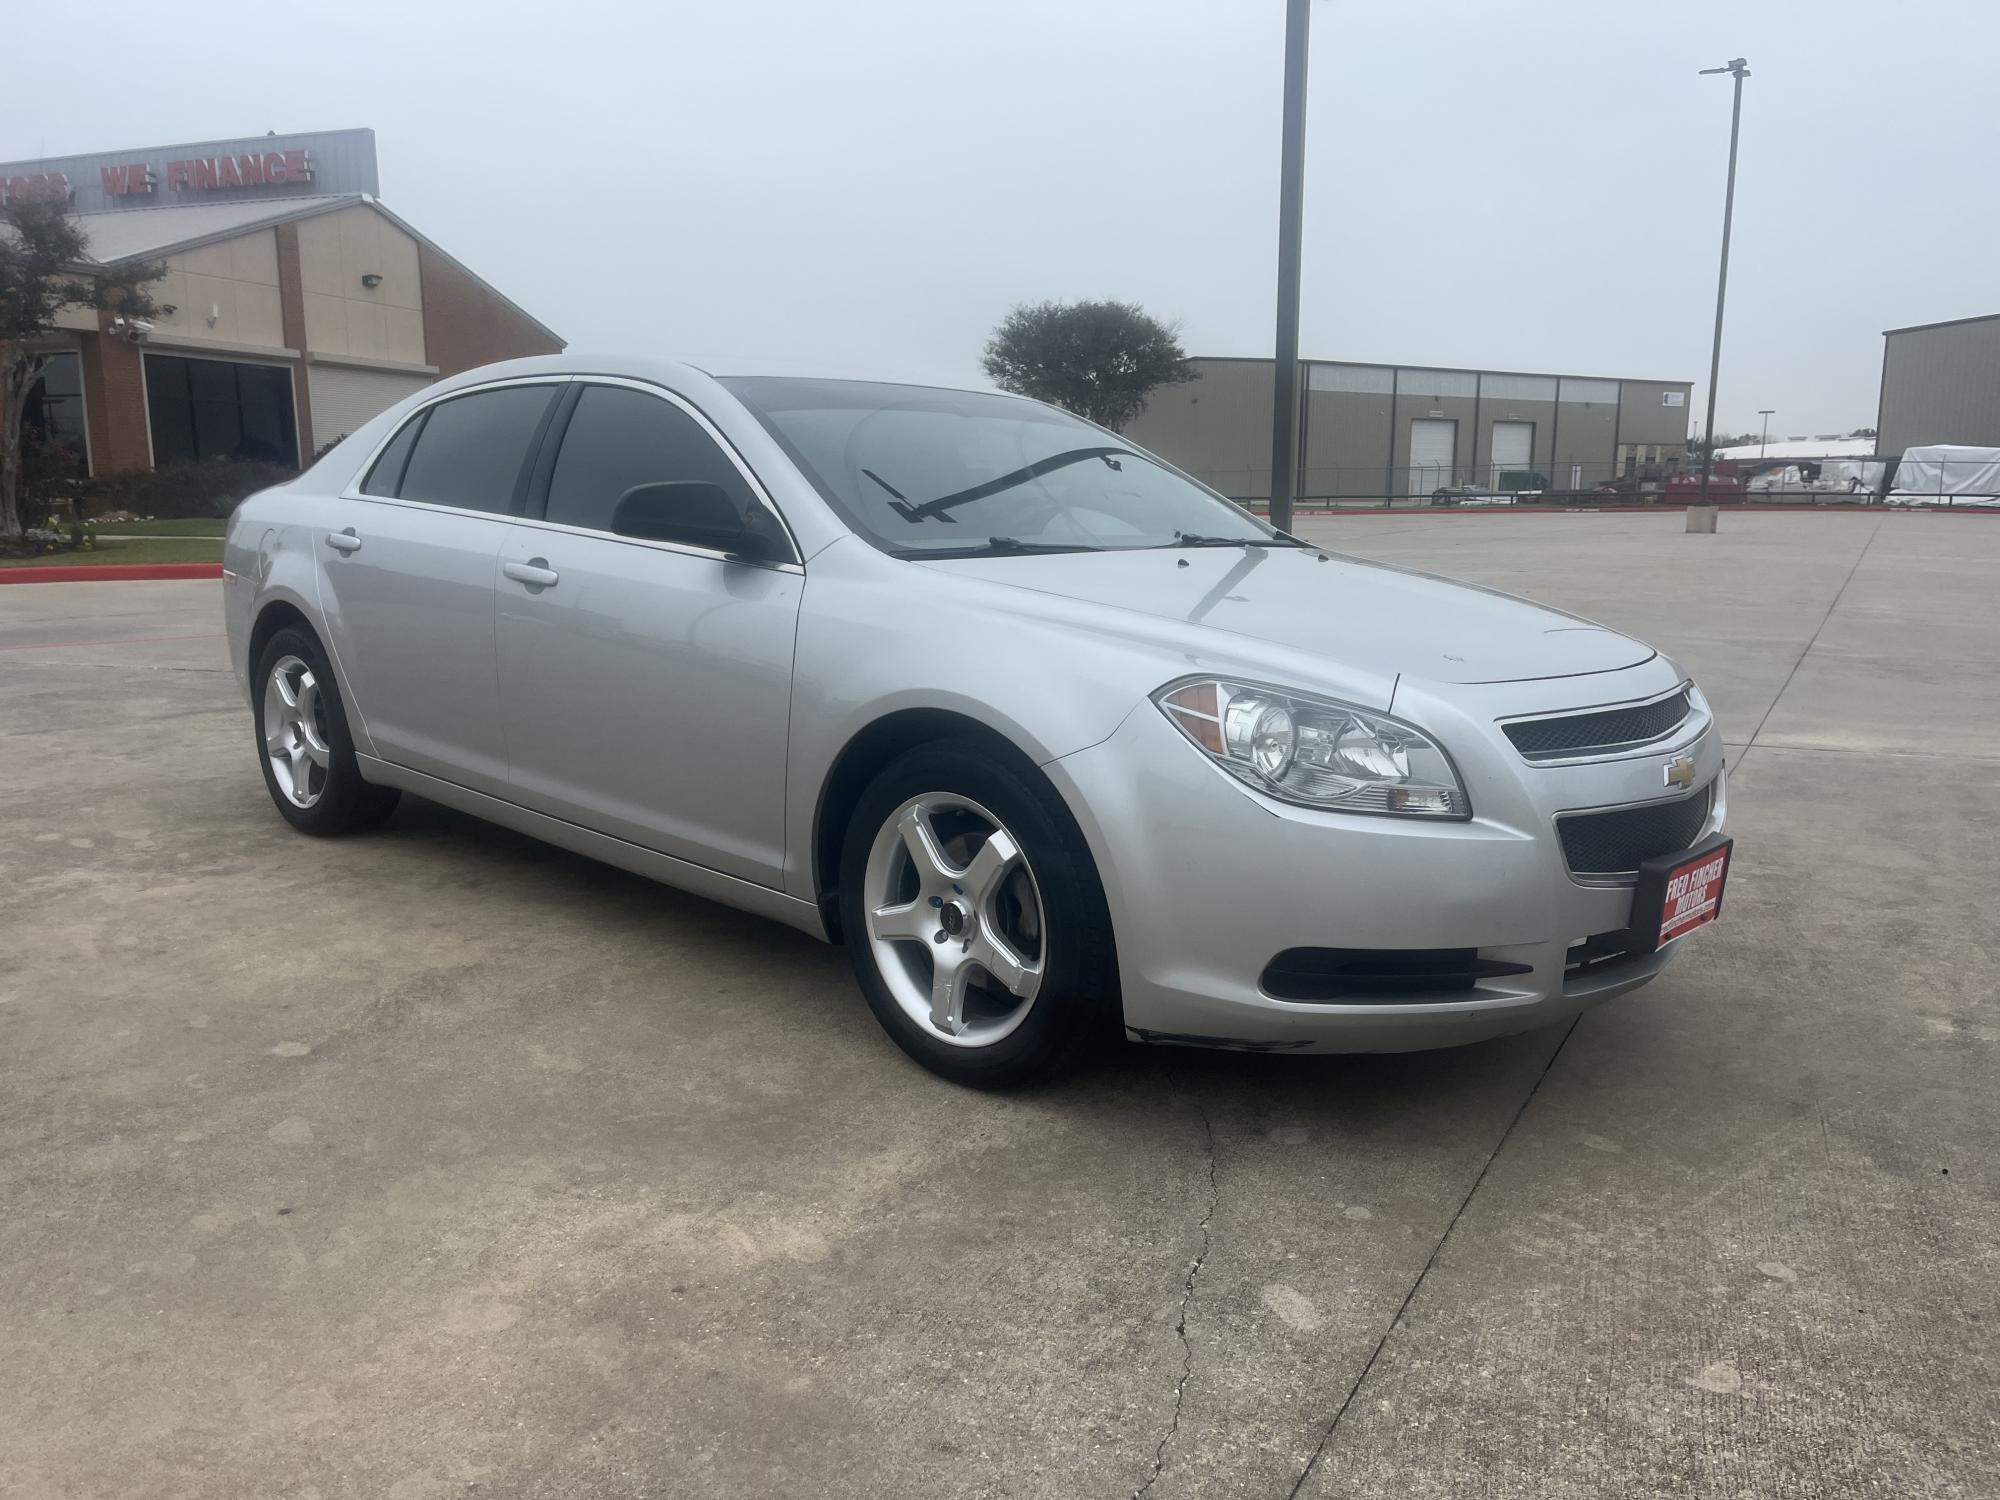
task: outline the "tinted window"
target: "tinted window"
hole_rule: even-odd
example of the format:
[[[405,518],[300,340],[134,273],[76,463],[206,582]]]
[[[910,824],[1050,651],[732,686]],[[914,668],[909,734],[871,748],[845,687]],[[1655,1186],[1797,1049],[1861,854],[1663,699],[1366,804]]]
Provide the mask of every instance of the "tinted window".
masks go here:
[[[420,415],[405,424],[382,452],[361,488],[364,494],[394,496],[398,494],[411,447],[424,423],[424,417]]]
[[[583,391],[568,425],[550,483],[545,519],[563,524],[609,531],[617,501],[634,486],[665,481],[705,481],[721,487],[748,514],[755,501],[737,468],[694,419],[666,400],[629,388],[592,385]]]
[[[81,476],[87,472],[85,432],[79,356],[69,353],[51,355],[39,382],[29,389],[23,415],[23,430],[38,434],[46,446],[44,460],[66,475]]]
[[[226,458],[298,463],[291,371],[286,367],[148,354],[144,357],[148,408],[156,464]]]
[[[404,499],[505,514],[510,510],[519,474],[540,422],[557,388],[546,385],[508,387],[447,400],[431,408],[406,466],[398,493]]]

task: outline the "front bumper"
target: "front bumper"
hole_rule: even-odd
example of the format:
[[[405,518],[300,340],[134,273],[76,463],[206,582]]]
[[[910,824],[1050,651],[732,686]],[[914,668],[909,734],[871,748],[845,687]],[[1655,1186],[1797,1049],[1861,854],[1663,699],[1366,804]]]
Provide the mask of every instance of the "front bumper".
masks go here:
[[[1539,766],[1523,761],[1499,732],[1494,719],[1523,711],[1615,701],[1654,689],[1668,666],[1547,689],[1534,683],[1452,691],[1449,699],[1398,693],[1397,712],[1438,735],[1452,752],[1473,801],[1470,822],[1442,822],[1319,812],[1264,798],[1213,766],[1148,703],[1140,705],[1108,740],[1045,766],[1078,817],[1103,874],[1119,955],[1125,1023],[1134,1039],[1259,1050],[1354,1052],[1411,1050],[1457,1045],[1555,1023],[1651,980],[1672,961],[1678,941],[1652,955],[1569,969],[1574,942],[1625,928],[1632,918],[1630,884],[1586,884],[1570,875],[1555,828],[1558,814],[1649,802],[1670,794],[1660,771],[1677,754],[1696,760],[1695,788],[1714,788],[1704,837],[1723,828],[1728,808],[1721,737],[1705,714],[1684,736],[1641,755],[1586,764]],[[1479,957],[1527,969],[1445,992],[1351,995],[1335,1002],[1281,1000],[1259,986],[1267,965],[1284,949],[1475,949]],[[1550,691],[1576,700],[1547,702]]]

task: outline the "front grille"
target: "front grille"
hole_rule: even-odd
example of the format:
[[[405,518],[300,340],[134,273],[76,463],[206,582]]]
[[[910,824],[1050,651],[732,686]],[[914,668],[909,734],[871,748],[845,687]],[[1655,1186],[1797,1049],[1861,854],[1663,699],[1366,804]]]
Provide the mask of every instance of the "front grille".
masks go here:
[[[1632,875],[1644,860],[1692,847],[1708,819],[1712,804],[1713,783],[1688,797],[1673,801],[1592,813],[1564,815],[1557,820],[1567,866],[1573,874],[1599,878]]]
[[[1507,736],[1525,758],[1532,760],[1575,757],[1611,751],[1659,739],[1679,727],[1693,711],[1688,689],[1684,688],[1667,697],[1647,704],[1507,723],[1503,727]]]

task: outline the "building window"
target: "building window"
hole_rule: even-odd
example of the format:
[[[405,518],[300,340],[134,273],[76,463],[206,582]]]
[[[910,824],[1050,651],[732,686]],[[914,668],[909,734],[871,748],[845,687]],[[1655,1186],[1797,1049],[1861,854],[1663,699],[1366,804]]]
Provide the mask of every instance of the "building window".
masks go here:
[[[73,352],[52,356],[40,380],[29,391],[23,415],[23,432],[39,438],[51,467],[83,478],[89,471],[79,356]]]
[[[148,407],[155,465],[218,459],[257,460],[298,465],[298,454],[291,373],[288,367],[150,354],[145,357]]]

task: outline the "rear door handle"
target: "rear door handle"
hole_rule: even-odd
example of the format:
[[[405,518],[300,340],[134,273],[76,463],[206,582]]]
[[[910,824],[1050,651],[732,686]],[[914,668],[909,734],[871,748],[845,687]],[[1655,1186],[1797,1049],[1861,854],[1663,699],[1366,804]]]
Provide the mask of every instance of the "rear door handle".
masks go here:
[[[362,547],[362,541],[350,526],[342,531],[328,534],[324,539],[327,545],[344,554],[350,554]]]
[[[546,566],[546,559],[537,558],[527,562],[507,562],[502,565],[505,576],[533,588],[553,587],[559,580],[559,572]]]

